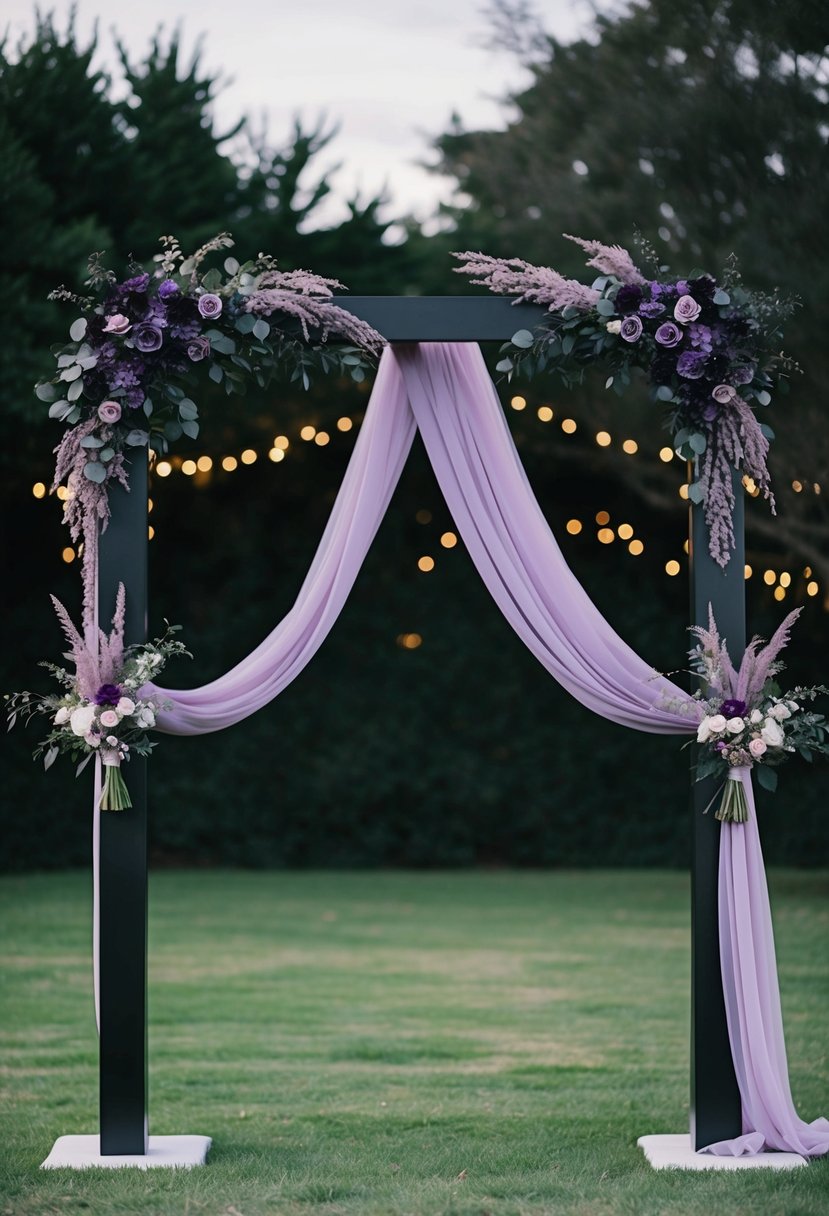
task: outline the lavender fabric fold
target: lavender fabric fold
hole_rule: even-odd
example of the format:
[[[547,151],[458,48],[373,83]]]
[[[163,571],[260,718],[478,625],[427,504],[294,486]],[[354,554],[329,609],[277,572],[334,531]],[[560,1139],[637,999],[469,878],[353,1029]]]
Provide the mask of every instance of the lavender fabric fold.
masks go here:
[[[476,567],[500,609],[538,660],[577,700],[601,716],[636,729],[661,734],[694,732],[699,715],[692,697],[648,666],[611,628],[568,567],[532,492],[479,349],[473,345],[427,344],[385,350],[361,433],[314,561],[292,609],[268,637],[232,670],[204,687],[185,691],[155,690],[174,704],[159,714],[159,727],[167,733],[189,735],[219,730],[243,719],[278,695],[312,658],[336,620],[388,505],[418,427],[453,518]],[[795,1113],[789,1086],[768,896],[748,771],[742,774],[752,814],[747,825],[723,825],[720,856],[719,903],[723,980],[731,1045],[742,1099],[744,1136],[709,1147],[711,1153],[741,1155],[767,1147],[816,1156],[829,1151],[829,1124],[824,1118],[807,1125]]]

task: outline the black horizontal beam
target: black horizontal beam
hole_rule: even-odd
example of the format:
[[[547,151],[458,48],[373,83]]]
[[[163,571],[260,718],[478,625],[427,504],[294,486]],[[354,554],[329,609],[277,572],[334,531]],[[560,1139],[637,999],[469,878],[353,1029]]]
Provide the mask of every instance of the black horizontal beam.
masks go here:
[[[457,342],[506,341],[520,328],[531,329],[540,322],[546,311],[542,306],[512,303],[509,299],[491,296],[334,296],[333,303],[367,322],[391,342]]]

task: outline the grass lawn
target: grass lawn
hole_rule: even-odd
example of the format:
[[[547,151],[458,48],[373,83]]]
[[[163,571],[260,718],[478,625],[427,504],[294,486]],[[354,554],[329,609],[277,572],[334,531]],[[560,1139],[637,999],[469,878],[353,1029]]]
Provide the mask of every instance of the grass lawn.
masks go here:
[[[52,1213],[241,1216],[311,1213],[499,1216],[550,1213],[804,1215],[829,1213],[829,1160],[793,1172],[652,1173],[635,1145],[638,1134],[683,1131],[687,1125],[689,942],[687,877],[666,872],[301,873],[165,872],[152,876],[150,898],[150,997],[151,1129],[155,1134],[200,1133],[215,1139],[207,1168],[194,1171],[38,1171],[57,1135],[96,1131],[96,1045],[91,1002],[89,878],[78,873],[0,879],[4,1101],[0,1137],[0,1216],[47,1216]],[[786,871],[771,875],[793,1091],[804,1118],[829,1112],[827,977],[829,958],[829,875]]]

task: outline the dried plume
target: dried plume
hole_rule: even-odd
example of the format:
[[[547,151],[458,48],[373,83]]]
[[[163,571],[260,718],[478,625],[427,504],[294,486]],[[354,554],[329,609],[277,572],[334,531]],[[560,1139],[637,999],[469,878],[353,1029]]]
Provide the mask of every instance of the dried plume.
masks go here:
[[[593,267],[602,273],[616,276],[622,283],[640,285],[646,282],[645,278],[634,264],[629,252],[619,245],[609,246],[597,241],[584,239],[568,234],[563,234],[565,238],[577,244],[590,255],[587,265]]]
[[[546,305],[549,311],[557,311],[569,305],[586,311],[595,305],[600,296],[599,292],[576,280],[566,278],[551,268],[537,267],[520,259],[501,259],[480,253],[466,251],[451,254],[464,264],[455,268],[455,272],[472,276],[473,283],[487,287],[496,294],[517,296],[515,303],[529,302]]]

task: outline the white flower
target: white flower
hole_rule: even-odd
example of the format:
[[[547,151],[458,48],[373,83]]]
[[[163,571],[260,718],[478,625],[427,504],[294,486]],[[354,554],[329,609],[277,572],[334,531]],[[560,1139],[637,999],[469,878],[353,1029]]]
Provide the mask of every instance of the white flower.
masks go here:
[[[116,710],[123,716],[128,716],[134,713],[135,707],[135,702],[127,697],[121,697],[116,706]]]
[[[782,728],[777,721],[770,717],[767,717],[761,731],[761,739],[770,747],[778,747],[783,745],[785,736]]]
[[[752,725],[756,725],[763,721],[763,713],[758,709],[754,709],[751,713],[749,720]]]
[[[60,726],[64,725],[70,720],[70,711],[68,707],[62,706],[57,711],[53,720],[54,724]]]
[[[800,707],[796,702],[792,701],[788,701],[786,704],[792,713],[799,711]]]
[[[709,726],[711,734],[720,734],[726,730],[727,722],[724,716],[720,714],[716,714],[709,718]]]
[[[95,706],[87,704],[82,704],[72,711],[69,718],[70,726],[74,734],[80,737],[84,737],[89,733],[95,717]]]
[[[729,719],[726,724],[726,729],[728,733],[736,735],[742,732],[745,728],[745,722],[743,718],[737,716]]]
[[[791,717],[791,712],[787,706],[787,705],[781,702],[773,706],[769,711],[769,716],[779,722],[783,721]]]
[[[117,747],[119,742],[116,736],[112,735],[107,737],[106,742],[110,747]]]
[[[154,707],[150,704],[144,704],[139,706],[135,719],[136,725],[143,728],[151,728],[155,726],[156,722]]]
[[[697,734],[697,742],[701,744],[707,742],[711,734],[711,726],[710,728],[711,719],[709,716],[705,716],[699,723]]]
[[[618,319],[606,322],[606,331],[612,334],[619,334],[621,330],[622,321]]]

